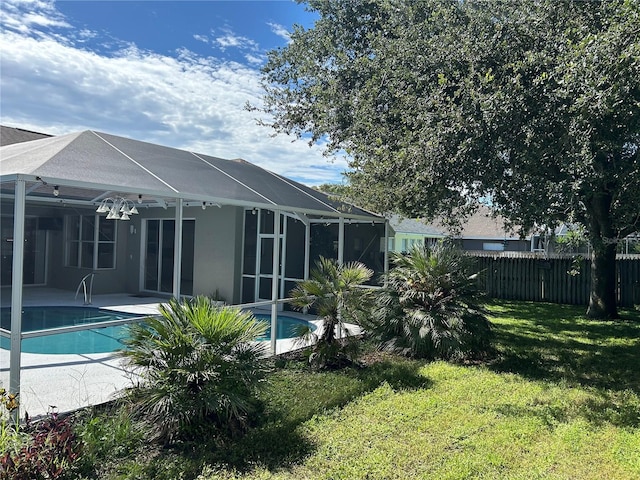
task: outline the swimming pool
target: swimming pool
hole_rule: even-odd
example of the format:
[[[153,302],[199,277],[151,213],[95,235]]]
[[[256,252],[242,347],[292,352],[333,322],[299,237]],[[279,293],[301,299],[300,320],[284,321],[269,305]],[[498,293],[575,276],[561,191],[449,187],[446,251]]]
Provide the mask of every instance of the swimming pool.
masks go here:
[[[53,354],[75,354],[104,353],[111,352],[122,347],[121,339],[126,335],[126,328],[122,326],[112,326],[80,331],[23,339],[22,344],[22,351],[28,353]],[[92,307],[52,306],[44,307],[24,307],[22,318],[22,332],[29,332],[46,329],[123,319],[139,317],[141,315],[119,312]],[[0,313],[0,323],[3,329],[10,330],[10,308],[1,308]],[[0,342],[0,347],[6,350],[10,349],[10,338],[1,337]]]
[[[123,347],[121,340],[127,337],[127,326],[112,326],[110,327],[99,327],[89,330],[78,331],[25,339],[22,342],[22,351],[26,353],[53,354],[84,354],[113,352]],[[140,315],[113,311],[91,307],[54,307],[23,307],[22,327],[23,333],[45,329],[139,317]],[[309,326],[315,331],[315,326],[306,321],[283,315],[278,315],[278,339],[284,339],[296,337],[301,326]],[[3,329],[9,330],[11,321],[9,308],[0,308],[0,324]],[[258,338],[259,342],[270,340],[270,316],[265,314],[254,314],[257,320],[269,323],[269,327],[264,336]],[[0,337],[0,348],[7,350],[10,348],[10,338]]]
[[[315,331],[317,327],[313,324],[304,320],[284,315],[279,314],[277,322],[277,340],[294,338],[299,336],[299,331],[301,327],[308,327],[313,331]],[[259,341],[268,341],[271,337],[271,317],[267,314],[254,314],[254,316],[257,320],[265,322],[269,325],[264,335],[258,338]]]

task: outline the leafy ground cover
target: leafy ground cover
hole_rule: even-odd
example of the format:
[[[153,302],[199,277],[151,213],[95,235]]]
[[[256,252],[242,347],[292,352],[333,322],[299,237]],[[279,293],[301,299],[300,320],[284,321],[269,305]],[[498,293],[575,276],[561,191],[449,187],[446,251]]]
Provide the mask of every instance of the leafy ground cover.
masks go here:
[[[640,312],[624,310],[622,321],[595,321],[584,318],[582,307],[502,301],[488,307],[495,330],[495,353],[484,362],[469,364],[416,361],[374,352],[364,357],[365,367],[322,372],[310,371],[303,361],[281,360],[275,362],[261,393],[264,409],[261,423],[240,439],[211,437],[208,441],[182,444],[169,449],[151,445],[130,425],[127,415],[108,410],[78,425],[92,455],[90,462],[84,462],[82,478],[137,479],[384,479],[432,478],[437,479],[487,478],[518,479],[640,479]]]

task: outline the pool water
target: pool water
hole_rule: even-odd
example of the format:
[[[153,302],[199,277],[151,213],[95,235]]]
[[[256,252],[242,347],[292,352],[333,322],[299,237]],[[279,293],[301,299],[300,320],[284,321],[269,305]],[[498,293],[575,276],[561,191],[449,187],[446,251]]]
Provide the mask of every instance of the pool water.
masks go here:
[[[277,326],[277,339],[281,340],[284,339],[294,338],[299,336],[301,327],[309,327],[312,331],[316,331],[316,326],[306,321],[284,315],[278,315]],[[266,322],[269,326],[263,336],[258,338],[259,341],[268,341],[271,337],[271,319],[270,315],[264,314],[254,314],[255,318],[260,321]]]
[[[126,338],[128,333],[126,325],[121,326],[99,327],[93,329],[24,339],[22,343],[22,351],[26,353],[51,354],[77,354],[108,353],[123,348],[122,340]],[[139,317],[140,315],[112,311],[91,307],[23,307],[22,330],[25,332],[76,325]],[[316,327],[308,322],[291,317],[278,315],[278,339],[284,339],[297,337],[301,326],[308,326],[314,331]],[[3,329],[10,330],[10,308],[0,308],[0,324]],[[269,327],[264,336],[258,338],[259,342],[270,340],[270,315],[256,314],[256,319],[269,323]],[[0,337],[0,348],[10,350],[10,338]]]
[[[51,354],[80,354],[112,352],[122,347],[120,340],[126,336],[126,328],[122,326],[112,326],[74,332],[63,333],[33,338],[27,338],[22,341],[22,351],[28,353]],[[113,311],[91,307],[56,307],[24,307],[22,318],[22,331],[27,332],[55,328],[139,317],[140,315]],[[1,308],[0,313],[0,324],[3,329],[10,330],[11,319],[10,308]],[[0,342],[0,348],[8,350],[10,347],[10,338],[1,337]]]

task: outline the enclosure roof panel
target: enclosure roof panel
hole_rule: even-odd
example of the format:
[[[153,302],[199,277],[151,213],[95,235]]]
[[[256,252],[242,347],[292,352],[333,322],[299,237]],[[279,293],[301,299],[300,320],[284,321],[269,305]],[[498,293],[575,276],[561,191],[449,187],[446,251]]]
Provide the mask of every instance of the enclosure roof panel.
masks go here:
[[[0,178],[5,179],[18,175],[37,177],[44,182],[58,182],[83,188],[93,187],[136,194],[152,192],[162,197],[220,202],[232,205],[258,206],[336,216],[363,216],[378,219],[382,218],[352,206],[331,200],[327,195],[261,168],[244,160],[229,160],[94,131],[86,131],[60,136],[40,139],[0,147]]]

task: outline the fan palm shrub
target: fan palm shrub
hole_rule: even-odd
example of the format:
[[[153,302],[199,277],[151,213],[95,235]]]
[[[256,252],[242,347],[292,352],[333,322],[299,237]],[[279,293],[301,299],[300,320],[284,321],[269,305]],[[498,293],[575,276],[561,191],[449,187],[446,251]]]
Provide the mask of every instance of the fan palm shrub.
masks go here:
[[[264,372],[262,358],[265,353],[264,345],[254,341],[266,332],[267,324],[256,320],[251,313],[230,307],[217,307],[210,298],[203,296],[181,302],[173,299],[159,309],[160,315],[145,320],[145,324],[135,324],[130,327],[130,336],[120,354],[134,371],[140,375],[141,381],[129,390],[128,396],[134,403],[135,409],[151,427],[157,438],[168,443],[179,439],[194,438],[205,432],[210,435],[212,429],[228,433],[241,431],[259,405],[255,396],[255,389]]]
[[[314,340],[314,345],[309,359],[311,363],[320,368],[338,366],[347,361],[353,361],[359,353],[359,341],[353,337],[346,324],[360,325],[370,311],[371,291],[361,286],[372,278],[373,271],[360,262],[354,262],[339,264],[334,260],[320,257],[308,280],[300,281],[291,292],[292,305],[299,309],[313,308],[324,323],[319,336],[309,329],[300,333],[302,338]]]
[[[415,357],[426,358],[460,359],[484,352],[490,347],[491,327],[483,309],[474,271],[474,261],[450,242],[441,242],[432,248],[416,246],[406,255],[394,254],[392,258],[393,266],[388,275],[386,288],[380,291],[376,301],[377,308],[365,326],[382,348]]]

